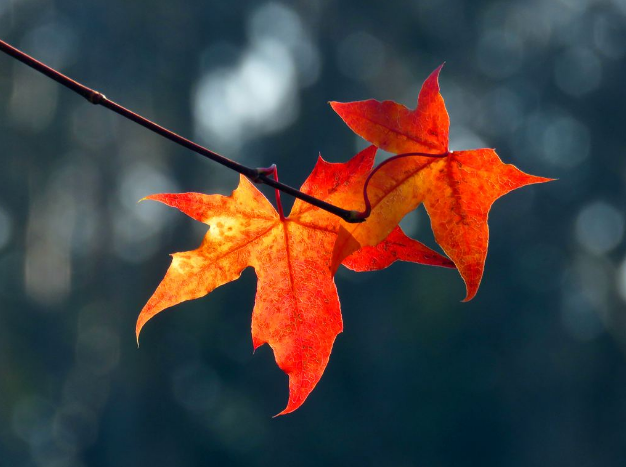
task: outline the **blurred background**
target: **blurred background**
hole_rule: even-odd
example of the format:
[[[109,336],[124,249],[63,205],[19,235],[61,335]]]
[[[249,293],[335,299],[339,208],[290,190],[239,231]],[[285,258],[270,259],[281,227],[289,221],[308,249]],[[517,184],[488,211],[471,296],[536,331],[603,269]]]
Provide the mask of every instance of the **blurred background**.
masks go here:
[[[623,465],[626,458],[626,249],[625,245],[626,161],[626,0],[431,1],[165,1],[0,0],[0,37],[121,104],[251,167],[278,163],[281,180],[299,187],[314,165],[319,150],[328,161],[345,161],[365,146],[330,109],[328,100],[392,99],[414,108],[422,81],[442,62],[441,88],[451,117],[451,149],[495,147],[502,159],[532,174],[558,178],[558,182],[524,188],[498,201],[490,213],[491,244],[481,291],[471,303],[460,303],[465,291],[457,272],[402,263],[378,273],[358,274],[342,269],[336,278],[346,329],[337,339],[327,372],[302,408],[292,415],[271,419],[287,402],[287,381],[266,345],[252,356],[250,320],[255,288],[254,271],[204,297],[161,314],[145,328],[139,351],[134,338],[135,318],[166,272],[170,253],[197,248],[206,228],[169,207],[136,201],[149,194],[167,191],[232,192],[239,176],[88,102],[7,56],[0,56],[0,461],[1,467],[342,465],[433,466]],[[409,234],[434,246],[427,217],[421,209],[401,223]]]

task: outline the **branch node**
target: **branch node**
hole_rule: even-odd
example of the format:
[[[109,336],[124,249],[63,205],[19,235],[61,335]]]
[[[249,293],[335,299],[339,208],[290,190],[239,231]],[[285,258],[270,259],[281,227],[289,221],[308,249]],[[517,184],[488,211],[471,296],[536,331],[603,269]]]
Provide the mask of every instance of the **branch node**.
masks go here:
[[[100,104],[104,101],[106,100],[106,96],[103,94],[97,91],[92,91],[86,96],[85,96],[89,102],[95,105],[99,105]]]
[[[265,182],[260,178],[263,176],[270,176],[275,174],[276,168],[276,164],[272,164],[270,167],[262,167],[253,169],[251,176],[249,176],[250,180],[254,183],[261,184]]]
[[[349,210],[345,216],[344,215],[344,220],[349,223],[361,223],[366,221],[369,216],[369,212],[364,211],[364,212],[357,211],[353,210],[350,211]]]

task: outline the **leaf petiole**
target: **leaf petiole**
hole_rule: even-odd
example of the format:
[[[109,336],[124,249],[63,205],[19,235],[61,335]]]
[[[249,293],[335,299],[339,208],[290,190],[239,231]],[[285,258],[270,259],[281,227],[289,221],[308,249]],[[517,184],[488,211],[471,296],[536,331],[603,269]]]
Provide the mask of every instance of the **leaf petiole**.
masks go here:
[[[260,174],[258,175],[272,176],[276,182],[279,182],[276,164],[272,164],[270,167],[264,168],[257,168],[256,171]],[[275,193],[277,208],[281,221],[284,221],[285,219],[283,207],[281,202],[280,191],[277,187]]]
[[[384,166],[396,160],[407,157],[415,157],[440,158],[444,158],[448,156],[450,152],[439,154],[433,154],[418,152],[411,152],[409,153],[403,153],[390,157],[382,162],[370,172],[364,184],[363,193],[365,205],[364,211],[356,213],[356,216],[364,221],[371,215],[372,207],[367,191],[370,182],[374,175]]]

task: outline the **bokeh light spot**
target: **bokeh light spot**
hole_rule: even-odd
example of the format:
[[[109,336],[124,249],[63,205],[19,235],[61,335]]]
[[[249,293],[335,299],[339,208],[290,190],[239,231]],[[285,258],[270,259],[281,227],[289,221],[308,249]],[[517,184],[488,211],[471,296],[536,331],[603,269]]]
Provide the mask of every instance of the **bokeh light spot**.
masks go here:
[[[581,47],[567,50],[556,59],[554,69],[554,78],[557,85],[562,91],[571,96],[576,97],[580,97],[593,91],[600,86],[602,77],[602,69],[601,62],[594,52],[586,48]]]
[[[576,238],[580,244],[590,252],[599,255],[607,253],[616,247],[622,240],[624,233],[624,214],[609,204],[602,201],[598,201],[587,205],[580,212],[577,218],[575,229]]]
[[[574,119],[567,116],[561,116],[547,121],[542,136],[544,159],[555,166],[566,168],[576,167],[588,158],[590,147],[590,136],[587,127],[582,123]]]

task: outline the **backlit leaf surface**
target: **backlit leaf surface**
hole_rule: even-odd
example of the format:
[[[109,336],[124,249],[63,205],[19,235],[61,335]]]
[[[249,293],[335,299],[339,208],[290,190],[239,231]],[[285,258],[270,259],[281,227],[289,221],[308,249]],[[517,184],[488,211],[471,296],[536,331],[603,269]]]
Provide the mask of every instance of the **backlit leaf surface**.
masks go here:
[[[517,188],[530,184],[546,182],[550,179],[528,175],[512,165],[503,164],[493,149],[483,149],[450,152],[448,148],[449,119],[438,85],[439,67],[426,80],[419,95],[417,108],[413,111],[391,101],[379,102],[374,100],[346,103],[331,102],[332,107],[353,131],[377,147],[398,154],[416,152],[445,156],[441,157],[404,157],[391,161],[374,174],[368,189],[373,208],[371,216],[362,224],[343,224],[335,247],[333,267],[337,267],[346,256],[363,247],[376,245],[391,232],[405,215],[423,203],[430,217],[435,239],[456,265],[466,284],[466,301],[475,296],[482,278],[488,245],[489,233],[487,222],[489,210],[496,199]]]
[[[184,301],[202,297],[221,285],[237,279],[247,266],[253,267],[258,278],[256,298],[252,318],[252,342],[255,349],[267,342],[273,350],[277,364],[289,377],[289,402],[281,414],[293,411],[301,405],[320,379],[328,362],[335,338],[342,330],[342,318],[331,266],[333,249],[341,223],[339,218],[297,199],[288,218],[282,220],[272,205],[252,183],[242,176],[237,189],[229,196],[192,193],[152,195],[146,198],[177,208],[191,217],[208,225],[209,229],[200,247],[194,251],[175,253],[165,277],[141,312],[137,322],[137,338],[146,322],[163,310]],[[320,158],[312,173],[302,187],[302,191],[336,204],[355,209],[363,202],[362,193],[365,178],[372,168],[376,147],[370,146],[345,164],[331,164]],[[418,249],[411,257],[410,239],[397,235],[383,242],[384,256],[377,263],[389,262],[389,254],[408,261],[442,264],[448,261],[435,252]],[[374,262],[357,266],[359,259],[352,260],[353,269],[374,271],[379,253],[374,248],[360,256]]]

